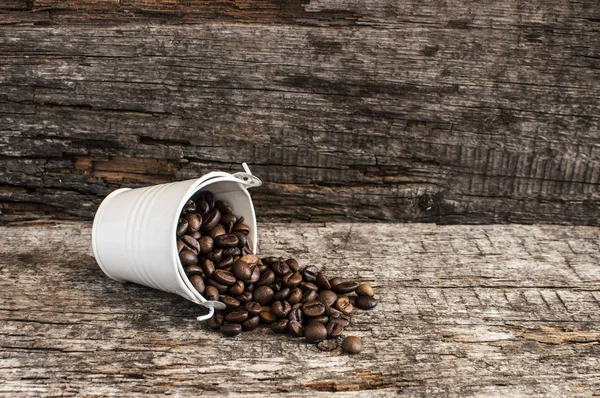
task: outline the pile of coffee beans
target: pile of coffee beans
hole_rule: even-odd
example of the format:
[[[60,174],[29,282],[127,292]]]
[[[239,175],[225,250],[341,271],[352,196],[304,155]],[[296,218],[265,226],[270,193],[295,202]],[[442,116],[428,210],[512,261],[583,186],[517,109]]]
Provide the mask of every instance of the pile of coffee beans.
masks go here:
[[[318,343],[326,339],[340,337],[349,324],[355,307],[365,310],[373,308],[378,304],[371,286],[335,277],[329,278],[313,266],[302,267],[294,258],[268,257],[260,259],[252,253],[249,230],[242,217],[238,218],[233,214],[233,210],[225,201],[217,200],[211,192],[203,191],[184,205],[177,229],[177,246],[181,262],[192,286],[208,300],[218,300],[227,308],[223,311],[217,311],[208,322],[209,327],[220,330],[225,336],[231,337],[240,334],[242,330],[252,330],[265,323],[276,333],[287,333],[295,337],[304,337],[308,343]],[[342,351],[353,354],[360,352],[364,346],[358,337],[349,336],[342,342]]]

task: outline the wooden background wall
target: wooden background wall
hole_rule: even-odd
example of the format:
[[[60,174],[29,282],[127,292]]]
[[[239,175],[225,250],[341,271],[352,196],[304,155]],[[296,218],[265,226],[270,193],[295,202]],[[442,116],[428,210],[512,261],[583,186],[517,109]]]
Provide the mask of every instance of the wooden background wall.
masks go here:
[[[600,225],[600,5],[597,0],[470,1],[450,0],[225,0],[221,1],[97,0],[0,0],[0,221],[45,217],[90,219],[104,195],[119,186],[140,186],[196,177],[212,170],[237,171],[244,160],[266,184],[254,193],[258,213],[263,220],[391,220],[447,223],[540,222]]]

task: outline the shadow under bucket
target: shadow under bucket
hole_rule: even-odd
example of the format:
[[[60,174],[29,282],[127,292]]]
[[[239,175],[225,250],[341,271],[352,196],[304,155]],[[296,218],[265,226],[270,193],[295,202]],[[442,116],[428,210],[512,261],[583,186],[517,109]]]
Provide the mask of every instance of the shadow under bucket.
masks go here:
[[[244,162],[244,171],[233,174],[222,172],[212,172],[195,179],[134,189],[124,188],[113,191],[102,202],[95,215],[92,232],[92,244],[95,258],[103,272],[109,277],[120,282],[132,282],[179,295],[193,302],[208,308],[209,313],[197,318],[203,320],[211,318],[215,309],[224,309],[224,304],[216,301],[208,301],[194,289],[186,276],[177,251],[176,232],[179,217],[185,203],[202,191],[209,190],[214,194],[216,199],[227,201],[234,210],[237,216],[243,216],[250,229],[249,236],[253,252],[256,253],[258,242],[256,220],[253,204],[247,188],[260,186],[262,182],[252,174]]]

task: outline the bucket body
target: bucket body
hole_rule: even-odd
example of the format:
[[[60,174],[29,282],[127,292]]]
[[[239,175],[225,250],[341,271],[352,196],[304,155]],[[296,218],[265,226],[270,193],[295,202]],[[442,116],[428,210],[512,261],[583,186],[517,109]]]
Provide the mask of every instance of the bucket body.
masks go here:
[[[224,200],[233,208],[236,215],[244,217],[244,223],[250,227],[249,237],[253,251],[256,252],[258,236],[254,208],[247,188],[261,185],[260,180],[251,174],[244,163],[246,171],[234,174],[219,172],[212,172],[200,178],[134,189],[124,188],[114,191],[104,199],[95,215],[92,232],[92,244],[95,258],[103,272],[112,279],[123,282],[132,282],[179,295],[193,302],[210,307],[210,316],[219,303],[209,302],[193,288],[185,273],[178,254],[176,240],[176,230],[180,214],[185,203],[199,192],[207,190],[213,192],[217,200]]]

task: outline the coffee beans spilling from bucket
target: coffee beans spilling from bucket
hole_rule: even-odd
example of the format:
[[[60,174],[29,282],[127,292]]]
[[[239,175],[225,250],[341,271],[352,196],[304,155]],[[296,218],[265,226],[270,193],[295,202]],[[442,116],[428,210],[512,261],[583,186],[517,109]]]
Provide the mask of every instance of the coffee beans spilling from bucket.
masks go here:
[[[373,308],[378,304],[371,286],[335,277],[329,278],[313,266],[302,267],[294,258],[268,257],[260,259],[252,253],[249,230],[242,217],[238,218],[233,213],[233,209],[224,201],[216,200],[212,192],[204,191],[185,204],[177,228],[177,244],[180,260],[193,287],[208,300],[218,300],[226,306],[225,311],[217,311],[208,322],[209,327],[220,330],[225,336],[231,337],[240,334],[242,330],[253,330],[261,324],[268,324],[275,333],[287,333],[295,337],[304,337],[307,342],[318,343],[326,339],[340,337],[344,330],[349,324],[355,307],[365,310]],[[360,352],[363,346],[359,338],[350,336],[342,342],[342,351],[353,354]]]

